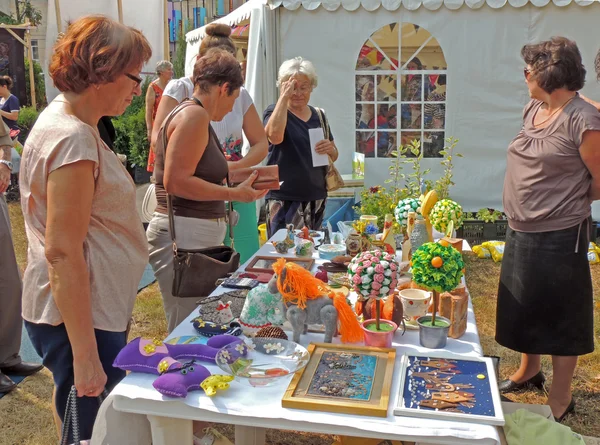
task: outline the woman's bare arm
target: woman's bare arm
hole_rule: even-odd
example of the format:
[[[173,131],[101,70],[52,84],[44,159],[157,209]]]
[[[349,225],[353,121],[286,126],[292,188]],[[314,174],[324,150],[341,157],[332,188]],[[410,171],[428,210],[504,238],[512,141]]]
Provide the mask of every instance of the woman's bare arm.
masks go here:
[[[255,106],[251,105],[244,116],[243,123],[243,131],[250,145],[250,149],[245,157],[239,161],[229,162],[229,166],[230,170],[256,166],[264,160],[268,152],[268,143],[265,131]]]
[[[91,161],[80,161],[62,167],[50,173],[48,177],[47,214],[45,238],[45,254],[47,261],[52,295],[64,322],[72,349],[75,383],[80,396],[98,396],[103,390],[107,380],[99,358],[92,318],[90,280],[84,254],[84,243],[88,230],[95,184],[94,175],[95,164]]]
[[[590,197],[592,200],[596,200],[600,199],[600,131],[595,131],[589,130],[584,133],[582,143],[580,147],[580,154],[583,161],[592,176],[592,183],[590,191]]]

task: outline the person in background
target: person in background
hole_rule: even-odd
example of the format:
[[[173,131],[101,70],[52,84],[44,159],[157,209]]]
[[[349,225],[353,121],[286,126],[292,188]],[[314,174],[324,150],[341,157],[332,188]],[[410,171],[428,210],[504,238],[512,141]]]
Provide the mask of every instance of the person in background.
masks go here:
[[[191,101],[186,101],[173,110],[171,121],[165,120],[159,132],[156,148],[155,176],[157,208],[147,229],[147,234],[150,253],[150,262],[160,286],[167,322],[168,332],[172,332],[196,307],[197,298],[176,298],[171,293],[174,278],[173,265],[173,244],[170,232],[167,194],[172,196],[174,223],[178,246],[184,249],[198,249],[221,245],[226,234],[225,201],[244,202],[254,202],[266,193],[252,188],[256,173],[236,188],[224,187],[228,172],[228,164],[215,133],[212,129],[211,122],[218,122],[230,113],[240,92],[243,81],[239,64],[229,52],[216,49],[196,61],[193,77],[195,86]]]
[[[594,64],[595,66],[595,70],[597,77],[597,78],[600,82],[600,50],[599,50],[595,58]],[[580,95],[582,99],[583,99],[591,104],[599,111],[600,111],[600,102],[590,99],[582,95]]]
[[[525,65],[524,74],[531,100],[524,108],[522,129],[508,147],[503,203],[509,226],[507,232],[497,300],[496,341],[503,346],[521,353],[520,369],[498,385],[501,393],[515,392],[532,386],[543,388],[545,378],[541,368],[541,355],[552,355],[553,376],[547,402],[559,423],[575,408],[571,385],[579,356],[594,351],[593,289],[587,254],[588,250],[592,201],[600,199],[600,114],[576,93],[584,86],[586,73],[579,50],[574,42],[562,37],[555,37],[550,40],[524,46],[521,52]]]
[[[0,274],[0,393],[8,393],[18,385],[8,376],[29,376],[42,369],[42,365],[26,363],[22,361],[19,354],[21,342],[22,325],[21,310],[21,301],[22,287],[21,278],[15,255],[11,232],[10,218],[7,203],[4,195],[10,183],[12,167],[11,161],[12,141],[9,135],[9,130],[6,124],[0,123],[0,259],[1,263]]]
[[[253,167],[261,163],[267,155],[268,143],[260,117],[247,90],[242,86],[232,109],[220,122],[210,122],[219,140],[220,145],[228,160],[229,171],[241,168]],[[240,259],[242,263],[251,257],[259,248],[256,205],[252,202],[248,203],[234,202],[233,207],[239,215],[239,221],[235,231],[236,240],[235,247],[240,254]],[[169,113],[183,100],[192,96],[194,88],[192,80],[188,77],[170,81],[165,90],[157,112],[154,130],[152,136],[152,144],[156,143],[161,124]],[[223,24],[211,24],[206,27],[206,35],[202,40],[199,51],[199,57],[204,56],[210,49],[219,48],[227,51],[235,56],[236,52],[235,42],[230,38],[231,28]],[[241,154],[245,135],[250,147],[246,155]],[[225,243],[229,245],[229,236],[225,236]]]
[[[19,130],[17,122],[20,109],[19,99],[10,92],[13,85],[12,79],[8,76],[0,76],[0,115],[4,121],[11,130]]]
[[[97,127],[102,116],[120,116],[135,96],[141,94],[139,73],[151,56],[150,45],[142,33],[103,16],[86,16],[72,23],[53,49],[48,72],[61,94],[41,113],[25,144],[20,173],[21,201],[29,247],[27,263],[23,281],[23,318],[34,348],[52,374],[55,386],[54,405],[57,427],[62,423],[69,393],[73,384],[77,390],[81,439],[89,439],[99,406],[97,398],[105,389],[109,391],[125,376],[125,372],[112,366],[117,354],[127,344],[126,331],[131,317],[139,283],[148,260],[147,243],[136,208],[136,188],[130,176],[118,158],[101,139]]]
[[[145,104],[146,109],[145,116],[148,141],[151,141],[152,130],[157,111],[162,97],[163,92],[169,82],[173,76],[173,65],[168,61],[164,60],[158,62],[156,66],[156,73],[158,78],[151,83],[148,88],[146,93]],[[155,156],[154,151],[150,148],[147,169],[149,172],[153,172]]]
[[[310,61],[298,57],[283,62],[279,70],[277,84],[280,90],[280,96],[276,104],[271,105],[265,110],[263,118],[266,133],[270,143],[269,148],[268,165],[279,165],[280,179],[283,183],[280,190],[271,190],[267,196],[267,230],[270,237],[277,231],[292,223],[297,230],[307,226],[310,230],[320,230],[323,220],[327,194],[326,180],[327,166],[313,167],[312,152],[308,129],[321,127],[321,122],[317,110],[309,104],[311,93],[318,83],[318,79],[314,66]],[[320,154],[327,155],[334,161],[338,159],[338,151],[334,142],[333,134],[329,130],[329,138],[316,142],[315,151]]]

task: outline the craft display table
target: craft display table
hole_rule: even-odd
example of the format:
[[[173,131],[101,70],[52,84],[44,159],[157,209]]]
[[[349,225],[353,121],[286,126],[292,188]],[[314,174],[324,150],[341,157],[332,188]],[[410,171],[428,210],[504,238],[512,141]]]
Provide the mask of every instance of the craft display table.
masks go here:
[[[115,409],[122,412],[148,416],[152,430],[153,445],[180,444],[192,444],[192,420],[232,424],[236,426],[236,445],[265,445],[265,430],[269,428],[382,439],[412,441],[421,444],[500,444],[498,431],[493,426],[456,422],[393,416],[393,410],[399,393],[399,361],[404,353],[424,355],[433,351],[419,346],[418,331],[407,330],[403,336],[398,330],[395,335],[393,346],[398,349],[387,418],[381,418],[282,408],[281,399],[292,377],[275,386],[263,388],[252,388],[233,381],[229,390],[220,392],[211,399],[201,391],[192,392],[184,399],[170,399],[159,394],[151,385],[157,376],[137,373],[130,373],[111,393]],[[467,332],[459,339],[449,338],[445,351],[466,356],[477,357],[483,355],[472,306],[469,301]],[[169,338],[196,334],[190,320],[198,315],[195,311],[190,317],[176,328]],[[301,343],[305,346],[312,342],[322,342],[322,334],[310,333],[302,336]],[[266,243],[255,255],[277,255],[271,243]],[[273,240],[283,240],[286,233],[282,230],[273,235]],[[216,365],[201,363],[215,373],[221,373]],[[230,289],[219,288],[211,295],[219,295]],[[316,266],[322,262],[315,253]]]

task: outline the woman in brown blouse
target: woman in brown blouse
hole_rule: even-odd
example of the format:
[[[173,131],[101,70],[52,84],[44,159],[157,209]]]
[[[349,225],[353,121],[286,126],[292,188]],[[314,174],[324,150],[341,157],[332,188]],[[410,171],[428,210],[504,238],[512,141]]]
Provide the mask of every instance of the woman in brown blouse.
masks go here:
[[[265,195],[267,191],[257,191],[252,188],[255,174],[236,188],[229,188],[224,186],[228,171],[228,164],[215,133],[210,125],[210,121],[219,121],[231,111],[243,83],[240,65],[231,54],[223,50],[215,49],[197,60],[193,71],[194,89],[192,100],[185,101],[173,110],[163,123],[157,140],[155,169],[157,208],[147,230],[150,253],[150,262],[161,288],[169,333],[196,308],[196,298],[176,298],[171,293],[173,278],[173,256],[168,217],[167,194],[172,194],[175,232],[178,246],[184,249],[199,249],[222,244],[226,233],[225,210],[225,201],[253,202]],[[165,148],[164,139],[165,132],[168,141]]]
[[[545,378],[541,372],[541,354],[552,355],[553,378],[547,401],[556,419],[560,422],[575,406],[571,393],[571,384],[578,357],[594,350],[592,282],[587,258],[592,200],[600,199],[600,114],[577,94],[584,84],[586,71],[576,44],[568,39],[556,37],[551,40],[525,46],[521,52],[526,65],[524,73],[531,100],[525,107],[523,127],[508,149],[503,201],[509,224],[498,292],[496,339],[503,346],[522,353],[520,369],[500,384],[500,391],[506,393],[521,390],[531,386],[543,387]]]

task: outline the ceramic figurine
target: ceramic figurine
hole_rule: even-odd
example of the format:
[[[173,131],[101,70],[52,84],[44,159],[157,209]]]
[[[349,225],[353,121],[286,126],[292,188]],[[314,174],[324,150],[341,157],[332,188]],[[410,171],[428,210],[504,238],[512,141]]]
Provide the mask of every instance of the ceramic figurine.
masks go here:
[[[429,236],[427,228],[426,223],[422,216],[418,215],[415,221],[415,223],[410,236],[411,249],[413,253],[422,245],[429,242]]]
[[[231,301],[228,301],[225,305],[220,299],[218,302],[217,311],[218,315],[217,316],[217,323],[224,324],[229,324],[234,318],[233,314],[231,310]]]
[[[294,263],[287,263],[284,258],[280,258],[273,266],[275,273],[268,286],[268,291],[272,294],[277,294],[277,299],[273,303],[277,305],[283,305],[287,308],[286,317],[293,329],[293,341],[299,344],[301,334],[306,333],[309,324],[323,324],[325,327],[324,342],[330,343],[338,328],[338,319],[340,323],[339,330],[342,342],[357,342],[363,340],[363,334],[355,315],[343,294],[333,292],[322,282],[311,275],[309,271]]]

